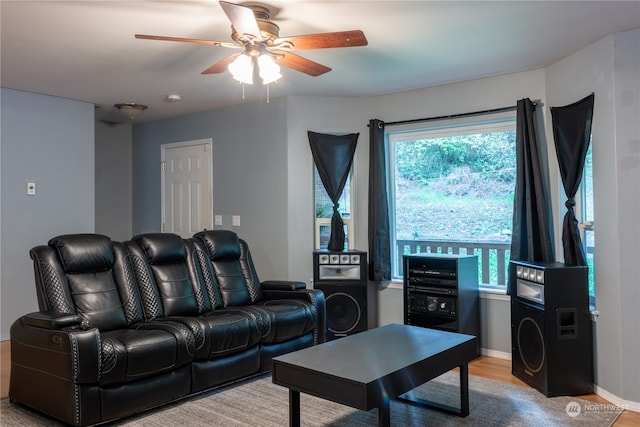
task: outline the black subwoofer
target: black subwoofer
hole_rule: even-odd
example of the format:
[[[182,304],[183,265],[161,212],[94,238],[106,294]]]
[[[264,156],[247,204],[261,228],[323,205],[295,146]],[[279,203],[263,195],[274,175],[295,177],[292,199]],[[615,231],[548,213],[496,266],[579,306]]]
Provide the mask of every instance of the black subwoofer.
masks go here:
[[[572,395],[593,393],[593,340],[588,298],[587,268],[553,263],[533,263],[511,262],[517,266],[517,278],[515,290],[511,303],[512,352],[512,373],[547,396]]]
[[[314,288],[321,290],[325,293],[326,306],[327,340],[331,340],[364,331],[375,326],[375,309],[374,305],[375,297],[375,288],[369,287],[366,275],[367,262],[366,252],[358,251],[330,252],[326,251],[314,251]]]
[[[526,304],[519,301],[512,301],[512,345],[513,349],[512,360],[513,374],[545,394],[548,387],[547,366],[547,349],[545,328],[544,311]]]
[[[521,371],[529,372],[534,375],[542,371],[546,359],[545,336],[540,326],[543,322],[538,311],[533,311],[519,320],[516,333],[518,354],[519,357],[518,362],[522,363]],[[526,310],[526,306],[521,306],[515,310],[520,310],[523,315]]]
[[[352,334],[363,331],[367,329],[367,316],[368,310],[366,292],[366,287],[358,285],[354,286],[339,284],[331,284],[323,283],[314,287],[321,290],[325,293],[327,321],[327,339],[331,339]]]

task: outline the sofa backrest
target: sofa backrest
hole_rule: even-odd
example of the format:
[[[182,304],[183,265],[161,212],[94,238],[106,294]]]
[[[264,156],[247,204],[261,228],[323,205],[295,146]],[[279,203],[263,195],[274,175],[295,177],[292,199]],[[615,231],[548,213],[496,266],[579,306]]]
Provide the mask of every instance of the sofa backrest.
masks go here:
[[[247,243],[238,237],[236,233],[228,230],[205,230],[194,235],[194,239],[199,240],[207,254],[213,270],[213,274],[221,292],[223,303],[225,307],[244,305],[254,303],[263,298],[262,289],[252,261],[250,252]]]
[[[169,233],[149,233],[136,236],[125,243],[131,257],[145,312],[147,319],[152,319],[171,316],[190,316],[198,314],[198,305],[195,298],[193,275],[187,262],[187,252],[183,240],[180,236]]]
[[[125,248],[121,243],[113,242],[109,237],[97,234],[74,234],[54,237],[45,245],[37,246],[30,251],[30,255],[33,260],[40,311],[52,311],[58,313],[80,314],[89,325],[106,331],[121,328],[143,320],[141,301],[135,284]]]
[[[213,310],[223,306],[223,299],[209,259],[200,241],[192,238],[184,239],[173,233],[148,233],[136,236],[125,244],[130,255],[147,319],[152,319],[171,316],[190,316]]]
[[[252,261],[247,243],[229,230],[210,230],[201,232],[188,239],[169,233],[151,233],[138,235],[126,242],[113,242],[109,237],[97,234],[78,234],[57,236],[44,245],[33,248],[30,253],[34,263],[39,306],[41,311],[80,314],[90,325],[106,331],[125,327],[141,321],[172,316],[192,316],[222,307],[240,306],[257,302],[263,298],[262,289]]]
[[[194,266],[195,289],[196,299],[200,313],[216,309],[224,306],[224,303],[221,291],[206,249],[202,241],[194,238],[184,239],[186,251],[187,249],[187,262]]]

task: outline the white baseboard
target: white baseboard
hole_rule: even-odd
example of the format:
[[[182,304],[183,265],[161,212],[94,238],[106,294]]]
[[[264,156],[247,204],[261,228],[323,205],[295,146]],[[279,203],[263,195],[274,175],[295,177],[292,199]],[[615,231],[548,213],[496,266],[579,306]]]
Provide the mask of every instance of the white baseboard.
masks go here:
[[[615,405],[626,410],[628,410],[636,412],[640,412],[640,402],[627,401],[618,397],[607,391],[601,387],[595,385],[595,393],[599,396],[605,399]]]
[[[490,349],[481,348],[479,353],[483,356],[487,356],[506,360],[511,360],[512,358],[512,354],[508,352],[504,352]]]

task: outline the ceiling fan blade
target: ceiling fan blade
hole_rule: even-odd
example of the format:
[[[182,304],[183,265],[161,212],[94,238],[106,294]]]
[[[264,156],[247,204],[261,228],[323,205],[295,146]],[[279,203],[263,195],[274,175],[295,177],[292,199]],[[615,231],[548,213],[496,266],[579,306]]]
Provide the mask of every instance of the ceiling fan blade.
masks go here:
[[[243,53],[237,53],[228,56],[219,61],[208,68],[200,74],[215,74],[220,73],[226,71],[229,64],[234,61],[236,57]]]
[[[252,9],[239,5],[220,0],[220,4],[230,21],[235,31],[241,35],[251,35],[257,40],[262,40],[262,36],[259,27]]]
[[[363,32],[359,30],[351,30],[347,31],[314,34],[294,36],[279,38],[273,41],[274,46],[285,42],[289,42],[293,45],[292,50],[304,50],[328,48],[335,48],[359,46],[366,46],[368,42]]]
[[[240,48],[243,47],[233,43],[225,42],[220,42],[211,40],[201,39],[184,38],[163,36],[136,34],[135,33],[135,38],[153,40],[166,41],[181,42],[203,44],[208,45],[229,47],[232,48]]]
[[[276,51],[272,53],[283,56],[275,61],[280,64],[309,75],[315,77],[331,71],[331,68],[291,53],[282,51]]]

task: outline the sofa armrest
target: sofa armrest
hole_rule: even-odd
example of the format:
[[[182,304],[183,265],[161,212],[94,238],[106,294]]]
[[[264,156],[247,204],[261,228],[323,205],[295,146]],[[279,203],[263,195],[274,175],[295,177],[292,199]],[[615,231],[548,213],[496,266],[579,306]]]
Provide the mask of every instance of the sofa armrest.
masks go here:
[[[311,289],[281,290],[267,290],[263,288],[263,295],[265,300],[288,299],[299,299],[310,303],[315,308],[316,322],[316,328],[314,334],[314,344],[318,344],[326,341],[326,302],[324,292],[318,289]]]
[[[80,315],[74,314],[59,314],[51,312],[33,312],[22,317],[22,321],[25,325],[40,328],[54,330],[68,328],[79,328],[83,326],[83,319]]]
[[[13,366],[19,365],[21,370],[36,373],[38,372],[65,379],[75,384],[98,382],[101,370],[100,357],[101,352],[100,343],[100,334],[97,328],[82,329],[82,321],[69,314],[57,315],[53,313],[42,312],[28,314],[18,319],[12,324],[10,332],[11,338],[11,361]]]
[[[268,281],[265,281],[261,283],[262,290],[275,290],[292,291],[302,289],[306,289],[306,283],[297,281],[283,281],[272,280]]]

